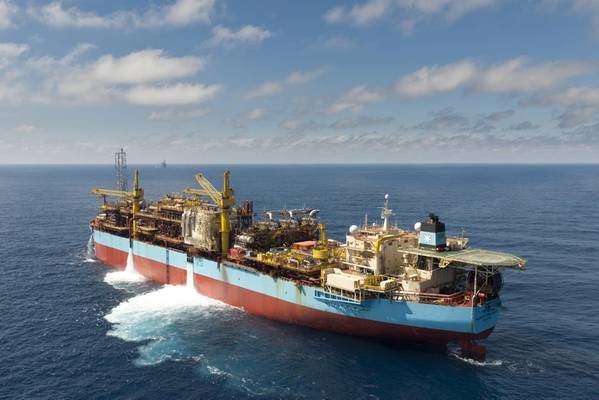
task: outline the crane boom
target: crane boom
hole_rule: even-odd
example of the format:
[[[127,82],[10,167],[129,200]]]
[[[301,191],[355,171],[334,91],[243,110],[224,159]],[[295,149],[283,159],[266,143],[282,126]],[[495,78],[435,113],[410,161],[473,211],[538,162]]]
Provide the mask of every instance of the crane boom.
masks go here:
[[[217,206],[221,208],[220,214],[221,224],[221,251],[225,256],[228,252],[230,244],[230,216],[231,208],[235,203],[234,191],[230,186],[230,173],[228,170],[224,172],[223,179],[223,191],[218,191],[210,181],[202,174],[196,174],[195,179],[202,188],[201,190],[190,188],[184,190],[189,193],[207,196],[211,198]]]
[[[201,189],[191,188],[193,187],[188,187],[183,190],[183,192],[197,196],[202,196],[211,197],[207,191]]]
[[[195,174],[195,178],[198,183],[203,189],[206,193],[216,204],[220,206],[222,202],[223,197],[221,193],[214,187],[210,181],[201,174]]]
[[[108,189],[94,188],[91,193],[101,196],[119,197],[124,198],[129,198],[133,196],[133,193],[131,192],[115,190]]]
[[[139,170],[135,170],[134,175],[134,187],[132,192],[116,190],[96,188],[92,189],[92,193],[97,195],[106,197],[107,196],[125,198],[130,199],[132,204],[132,212],[133,220],[132,224],[133,230],[132,228],[133,237],[137,237],[137,225],[135,220],[135,216],[141,209],[141,203],[143,199],[144,195],[144,191],[139,185]]]

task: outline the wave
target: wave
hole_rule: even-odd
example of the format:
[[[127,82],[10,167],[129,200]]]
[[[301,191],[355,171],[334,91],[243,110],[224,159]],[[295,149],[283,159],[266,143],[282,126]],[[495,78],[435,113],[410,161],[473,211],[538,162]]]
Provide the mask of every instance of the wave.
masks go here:
[[[119,288],[118,285],[122,284],[146,282],[146,278],[140,274],[134,272],[124,271],[113,271],[106,274],[104,278],[104,282],[116,287]]]
[[[504,365],[504,360],[482,361],[475,360],[467,357],[463,357],[456,353],[450,353],[450,355],[462,361],[471,365],[482,367],[493,366],[500,366]]]
[[[107,334],[129,342],[135,342],[148,341],[137,348],[141,357],[135,361],[136,365],[153,365],[168,360],[177,361],[193,359],[198,362],[197,353],[189,350],[187,346],[185,329],[181,325],[189,324],[201,318],[211,317],[215,313],[233,309],[222,302],[205,297],[191,289],[184,286],[166,285],[159,289],[135,296],[121,303],[111,310],[104,318],[113,325]]]

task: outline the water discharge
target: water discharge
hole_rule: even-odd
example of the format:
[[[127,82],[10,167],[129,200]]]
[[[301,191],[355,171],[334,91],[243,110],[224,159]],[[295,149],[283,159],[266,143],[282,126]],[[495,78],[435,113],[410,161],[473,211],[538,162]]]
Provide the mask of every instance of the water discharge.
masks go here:
[[[95,254],[95,250],[94,246],[93,235],[90,235],[86,248],[85,262],[96,262],[97,260]]]
[[[188,261],[187,263],[187,267],[186,284],[187,288],[194,290],[195,287],[194,282],[194,278],[193,263]]]
[[[143,282],[147,279],[140,274],[137,273],[135,269],[133,254],[131,247],[130,249],[127,258],[125,270],[123,271],[116,271],[107,273],[103,281],[117,288],[122,289],[124,288],[119,285],[126,284]]]
[[[126,266],[125,271],[126,272],[133,274],[135,273],[135,267],[133,253],[132,248],[130,248],[128,254],[126,262]]]
[[[138,365],[152,365],[167,360],[183,360],[197,357],[197,353],[186,348],[185,332],[189,324],[193,322],[193,332],[197,329],[198,320],[212,318],[216,314],[233,312],[234,309],[221,302],[206,297],[185,286],[177,286],[167,285],[159,289],[138,295],[123,302],[114,308],[105,316],[106,320],[112,324],[112,328],[107,334],[126,341],[133,342],[146,341],[138,348],[140,357],[134,362]]]

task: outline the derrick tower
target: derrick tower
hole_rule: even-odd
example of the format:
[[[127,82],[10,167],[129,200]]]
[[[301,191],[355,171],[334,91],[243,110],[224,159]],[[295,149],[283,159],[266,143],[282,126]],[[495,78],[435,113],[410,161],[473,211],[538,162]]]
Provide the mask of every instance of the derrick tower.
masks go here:
[[[127,166],[126,157],[126,153],[122,147],[120,151],[115,153],[115,165],[116,185],[116,189],[125,193],[128,189]]]

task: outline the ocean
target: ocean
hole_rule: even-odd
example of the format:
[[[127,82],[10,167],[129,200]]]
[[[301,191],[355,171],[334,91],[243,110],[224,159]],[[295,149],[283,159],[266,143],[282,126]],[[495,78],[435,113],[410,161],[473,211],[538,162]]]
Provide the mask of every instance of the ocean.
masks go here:
[[[599,399],[599,166],[468,165],[266,166],[230,166],[237,200],[252,199],[257,213],[269,208],[309,206],[319,208],[330,237],[343,241],[349,225],[362,223],[366,212],[370,221],[379,221],[384,195],[389,193],[394,222],[408,229],[431,212],[438,213],[452,235],[465,231],[473,246],[506,251],[528,258],[527,271],[508,271],[504,277],[502,316],[493,334],[484,343],[489,351],[486,362],[463,360],[452,346],[445,351],[390,344],[322,332],[262,319],[194,293],[183,287],[161,286],[148,281],[121,279],[112,269],[90,258],[86,248],[90,233],[88,225],[101,201],[90,194],[91,187],[115,187],[113,166],[0,166],[0,399],[439,399]],[[147,199],[194,185],[193,174],[203,172],[220,187],[224,166],[143,166],[138,166]]]

